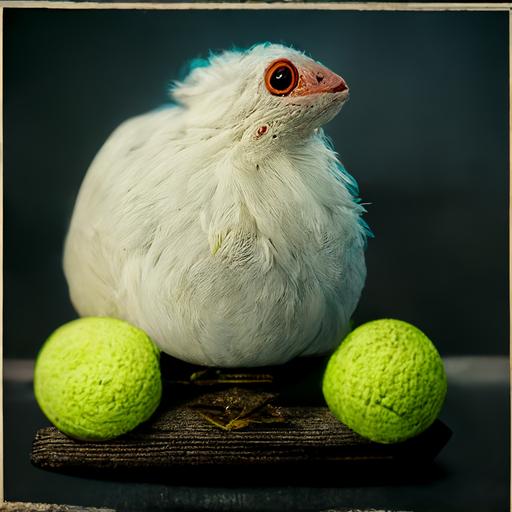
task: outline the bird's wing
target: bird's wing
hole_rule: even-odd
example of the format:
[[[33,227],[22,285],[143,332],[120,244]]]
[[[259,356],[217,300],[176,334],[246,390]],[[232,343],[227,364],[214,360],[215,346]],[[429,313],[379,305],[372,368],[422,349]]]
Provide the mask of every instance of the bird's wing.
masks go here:
[[[119,198],[126,194],[128,183],[122,184],[124,170],[128,168],[138,152],[142,151],[168,119],[174,115],[173,109],[155,111],[128,120],[121,124],[107,140],[94,159],[84,179],[78,195],[65,244],[64,257],[64,271],[70,287],[71,299],[79,313],[83,315],[98,314],[111,315],[116,314],[113,293],[119,278],[119,273],[124,264],[122,249],[118,240],[114,240],[112,234],[115,230],[113,210]]]

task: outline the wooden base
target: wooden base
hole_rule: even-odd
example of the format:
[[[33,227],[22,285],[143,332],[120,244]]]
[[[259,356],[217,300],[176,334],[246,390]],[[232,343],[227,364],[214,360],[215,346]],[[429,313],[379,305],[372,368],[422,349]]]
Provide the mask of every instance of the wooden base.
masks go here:
[[[0,504],[0,512],[117,512],[113,509],[87,507],[68,505],[50,504],[23,502],[5,502]]]
[[[39,430],[33,444],[32,461],[38,468],[97,476],[119,476],[148,479],[169,478],[182,480],[188,477],[211,483],[221,483],[248,480],[283,480],[295,479],[302,473],[305,481],[317,481],[333,470],[338,478],[343,471],[353,478],[360,474],[365,477],[386,476],[386,471],[406,473],[429,463],[449,439],[452,432],[439,420],[420,436],[399,444],[384,445],[371,442],[359,436],[335,419],[326,408],[296,408],[285,409],[289,421],[285,424],[252,427],[246,430],[226,431],[207,423],[192,410],[183,408],[166,411],[153,421],[118,439],[100,443],[80,442],[71,439],[52,427]]]
[[[65,505],[22,502],[5,502],[0,505],[0,512],[117,512],[113,509],[86,507]],[[331,509],[319,511],[317,512],[394,512],[389,510],[365,509],[341,508]]]
[[[341,423],[322,405],[295,406],[285,388],[274,385],[279,379],[265,379],[264,391],[258,378],[249,379],[243,374],[253,394],[267,397],[270,391],[279,393],[272,406],[272,413],[278,410],[279,422],[261,422],[261,406],[255,415],[242,403],[238,417],[256,419],[244,422],[241,430],[225,430],[208,421],[202,413],[190,405],[204,400],[205,393],[228,387],[232,385],[232,378],[220,384],[207,375],[208,384],[191,383],[186,380],[167,382],[165,395],[160,408],[151,420],[130,433],[108,442],[82,442],[71,439],[52,427],[39,430],[33,442],[32,463],[38,467],[50,470],[99,476],[173,482],[185,480],[189,483],[207,482],[211,484],[271,482],[280,483],[287,481],[311,483],[317,481],[322,484],[331,476],[340,484],[340,478],[384,481],[393,474],[409,477],[428,465],[451,437],[451,430],[438,420],[421,435],[402,443],[388,445],[375,443],[363,438]]]

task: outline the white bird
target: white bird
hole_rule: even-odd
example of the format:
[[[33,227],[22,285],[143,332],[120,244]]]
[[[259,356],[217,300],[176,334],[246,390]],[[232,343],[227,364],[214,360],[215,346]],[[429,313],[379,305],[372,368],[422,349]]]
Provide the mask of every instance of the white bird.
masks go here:
[[[300,52],[282,45],[261,44],[244,51],[222,52],[193,67],[185,79],[175,84],[172,93],[175,105],[128,120],[114,131],[92,163],[79,192],[65,245],[64,268],[72,302],[81,316],[110,316],[123,319],[145,330],[164,352],[192,364],[222,367],[249,367],[282,364],[298,356],[326,353],[336,347],[348,331],[350,319],[360,297],[366,274],[364,250],[369,230],[360,215],[365,211],[358,198],[356,181],[345,171],[320,127],[336,115],[348,98],[348,87],[342,78]]]

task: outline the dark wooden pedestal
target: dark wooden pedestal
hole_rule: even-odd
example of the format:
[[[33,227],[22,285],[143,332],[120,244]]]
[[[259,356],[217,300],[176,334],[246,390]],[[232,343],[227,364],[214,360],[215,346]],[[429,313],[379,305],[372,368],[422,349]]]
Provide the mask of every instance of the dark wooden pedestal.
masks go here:
[[[235,371],[198,369],[164,357],[162,363],[165,391],[161,406],[152,419],[130,433],[108,442],[82,442],[71,439],[53,427],[40,429],[33,440],[32,463],[42,469],[100,477],[163,481],[173,483],[185,481],[189,484],[207,483],[212,485],[299,482],[324,484],[342,479],[386,482],[393,478],[408,479],[422,474],[452,435],[450,429],[438,420],[418,437],[396,444],[378,444],[363,438],[335,419],[324,404],[320,391],[320,383],[325,361],[316,359],[296,362],[279,368]],[[245,418],[244,428],[228,430],[215,425],[206,419],[208,408],[199,409],[190,405],[208,401],[205,395],[225,394],[228,398],[234,387],[242,391],[242,405],[238,402],[235,417]],[[251,397],[265,396],[260,405],[245,407],[243,403],[245,391]],[[270,403],[270,414],[262,416],[261,411]],[[217,401],[210,409],[219,414],[219,405]]]

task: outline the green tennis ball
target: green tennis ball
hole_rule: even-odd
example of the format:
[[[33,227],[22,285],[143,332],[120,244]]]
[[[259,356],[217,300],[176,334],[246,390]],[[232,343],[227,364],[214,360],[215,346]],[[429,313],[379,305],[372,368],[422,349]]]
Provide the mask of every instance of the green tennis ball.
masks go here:
[[[81,440],[108,440],[131,430],[151,416],[160,403],[162,388],[159,364],[160,352],[149,337],[141,330],[123,321],[111,318],[90,317],[76,320],[61,326],[47,339],[37,358],[34,377],[34,389],[37,402],[48,419],[60,430],[69,436]]]
[[[323,393],[330,410],[338,419],[363,437],[379,443],[393,443],[403,441],[420,433],[433,423],[440,411],[447,391],[447,383],[442,359],[434,346],[424,333],[409,323],[392,319],[381,319],[361,325],[349,334],[329,360],[323,379]]]

